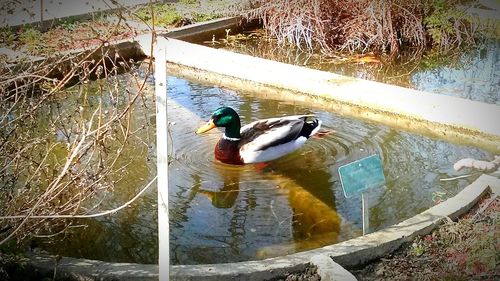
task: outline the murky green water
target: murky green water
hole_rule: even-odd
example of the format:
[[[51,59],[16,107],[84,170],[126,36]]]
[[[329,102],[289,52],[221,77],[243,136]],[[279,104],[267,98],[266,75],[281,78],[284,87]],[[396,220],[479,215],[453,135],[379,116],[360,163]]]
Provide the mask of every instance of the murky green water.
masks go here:
[[[239,95],[225,90],[205,86],[171,77],[169,81],[170,96],[179,110],[187,110],[195,114],[183,121],[182,114],[168,115],[176,124],[173,129],[174,160],[169,169],[171,195],[170,199],[172,220],[171,231],[172,262],[181,264],[227,262],[261,258],[308,249],[351,238],[361,234],[361,204],[359,196],[346,200],[343,195],[337,171],[338,167],[377,152],[382,157],[387,184],[384,188],[373,190],[368,194],[371,210],[370,223],[374,230],[399,222],[420,212],[433,205],[433,198],[441,192],[451,196],[477,177],[451,181],[439,181],[457,175],[451,167],[454,162],[465,157],[492,158],[490,154],[475,148],[453,145],[445,142],[403,132],[399,132],[387,127],[351,119],[305,106],[273,100],[259,100],[243,93]],[[213,147],[219,136],[219,132],[205,136],[194,136],[196,115],[206,122],[213,109],[223,105],[234,107],[240,114],[244,124],[258,119],[292,114],[315,113],[323,122],[323,127],[336,132],[320,140],[311,139],[301,150],[271,163],[262,169],[254,165],[234,169],[213,161]]]
[[[229,41],[220,40],[215,43],[205,42],[204,44],[211,47],[222,48],[237,52],[291,64],[309,67],[339,74],[401,86],[435,93],[449,95],[489,103],[500,104],[500,40],[491,39],[477,48],[466,52],[454,53],[446,55],[434,55],[430,54],[415,58],[413,54],[403,54],[391,62],[369,63],[353,60],[341,61],[347,57],[339,58],[329,58],[318,52],[313,53],[306,50],[301,50],[293,46],[279,46],[276,40],[265,35],[264,30],[256,30],[243,33],[248,36],[243,40],[235,40],[234,36],[229,37]],[[342,57],[346,55],[338,54]]]
[[[275,100],[260,100],[247,93],[238,93],[169,76],[168,82],[169,108],[169,121],[173,124],[171,130],[171,163],[169,167],[170,243],[172,264],[190,264],[232,262],[270,257],[318,247],[361,235],[361,197],[344,198],[337,172],[337,167],[377,152],[382,157],[387,186],[368,192],[371,216],[370,221],[373,231],[401,221],[418,213],[433,205],[437,195],[446,197],[453,196],[478,176],[450,181],[439,180],[459,175],[451,169],[454,162],[465,157],[491,160],[492,154],[475,148],[451,144],[442,141],[398,131],[372,123],[358,121],[298,104],[288,103]],[[323,139],[312,139],[300,150],[264,167],[253,165],[234,167],[216,163],[213,158],[213,149],[220,132],[199,136],[194,134],[195,128],[207,120],[214,109],[223,105],[235,108],[244,124],[263,118],[314,112],[323,122],[323,128],[335,131]],[[124,262],[155,263],[158,257],[156,189],[152,189],[131,206],[114,215],[92,220],[81,220],[76,224],[87,224],[86,228],[70,229],[64,238],[40,241],[40,247],[53,253],[68,256]],[[123,179],[114,190],[107,193],[103,207],[112,208],[128,200],[155,175],[154,101],[153,92],[148,92],[145,104],[133,111],[134,127],[149,122],[153,125],[149,132],[138,136],[127,150],[124,161],[133,161],[123,172]],[[71,108],[82,100],[70,98],[58,102],[65,108]],[[122,87],[127,88],[128,74],[120,76]],[[78,86],[90,88],[87,100],[93,100],[92,85]]]
[[[156,263],[158,255],[157,234],[157,205],[155,188],[151,188],[132,205],[112,215],[99,217],[95,219],[83,219],[73,221],[67,231],[50,239],[38,238],[32,244],[52,253],[68,256],[110,261]],[[93,208],[89,213],[97,213],[120,206],[129,200],[147,184],[156,174],[155,141],[155,111],[154,96],[147,94],[132,107],[130,122],[130,136],[114,168],[124,167],[111,174],[107,179],[115,182],[113,189],[99,192],[96,198],[83,207]],[[82,119],[88,121],[102,102],[103,117],[108,117],[116,109],[118,113],[126,107],[131,96],[137,94],[137,84],[129,73],[69,88],[53,99],[52,103],[41,110],[39,117],[41,128],[48,124],[63,125],[56,128],[52,142],[66,145],[66,133],[73,135]],[[104,141],[108,157],[112,159],[123,142],[122,131],[116,131],[111,135],[115,141]],[[50,160],[64,164],[66,153],[51,155]],[[88,169],[93,169],[100,164],[94,161]],[[119,87],[114,89],[115,81]]]

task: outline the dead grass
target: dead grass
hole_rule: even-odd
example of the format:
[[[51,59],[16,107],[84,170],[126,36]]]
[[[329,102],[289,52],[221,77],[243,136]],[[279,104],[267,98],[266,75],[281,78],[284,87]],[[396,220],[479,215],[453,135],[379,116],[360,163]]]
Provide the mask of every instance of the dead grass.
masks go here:
[[[413,47],[418,53],[431,45],[443,50],[474,42],[476,25],[467,19],[465,15],[456,8],[461,3],[456,0],[430,0],[424,1],[412,0],[408,1],[398,0],[387,1],[327,0],[300,0],[296,1],[278,0],[257,0],[252,1],[254,8],[247,13],[248,18],[262,18],[264,27],[282,43],[286,42],[311,49],[318,47],[325,53],[331,55],[338,51],[389,53],[393,56],[403,47]]]
[[[395,253],[357,270],[352,270],[359,280],[417,280],[421,281],[428,280],[496,280],[500,274],[499,240],[500,222],[498,215],[500,211],[500,198],[493,199],[489,197],[484,199],[466,215],[455,221],[448,220],[429,235],[418,237],[410,244]]]
[[[40,31],[37,27],[30,26],[26,26],[16,29],[5,27],[0,30],[0,34],[4,39],[0,41],[0,47],[7,48],[32,55],[43,56],[53,56],[54,54],[71,50],[85,48],[90,49],[111,41],[119,40],[131,37],[138,34],[138,30],[130,26],[122,19],[115,21],[110,21],[105,18],[101,18],[91,21],[64,21],[57,24],[53,27],[44,32]]]

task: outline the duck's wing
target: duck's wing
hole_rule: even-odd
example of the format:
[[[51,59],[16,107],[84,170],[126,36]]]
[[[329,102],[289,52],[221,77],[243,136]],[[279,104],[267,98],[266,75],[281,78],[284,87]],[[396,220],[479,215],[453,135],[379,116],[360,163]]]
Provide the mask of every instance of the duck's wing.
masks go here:
[[[295,116],[288,116],[280,118],[270,118],[256,121],[242,127],[240,131],[241,136],[240,145],[242,149],[255,151],[264,150],[267,148],[290,142],[298,138],[303,127],[306,118],[313,115],[299,115]]]

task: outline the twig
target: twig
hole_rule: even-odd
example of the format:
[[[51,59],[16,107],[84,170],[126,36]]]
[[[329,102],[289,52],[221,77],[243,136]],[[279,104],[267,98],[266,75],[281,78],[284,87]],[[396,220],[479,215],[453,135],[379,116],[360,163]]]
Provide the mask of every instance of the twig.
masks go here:
[[[1,234],[0,244],[14,237],[20,241],[29,234],[35,234],[44,228],[53,233],[54,225],[64,225],[68,227],[66,220],[45,221],[51,218],[77,218],[92,217],[99,214],[86,215],[101,204],[96,204],[89,210],[83,207],[102,190],[111,188],[120,180],[115,177],[127,165],[119,160],[132,138],[147,126],[137,130],[133,129],[132,113],[138,96],[143,97],[143,89],[146,83],[147,75],[140,83],[135,76],[133,78],[138,85],[139,91],[133,94],[127,90],[128,96],[122,95],[118,86],[121,81],[108,75],[116,75],[118,67],[134,68],[118,56],[111,56],[110,51],[102,48],[108,38],[99,38],[103,44],[95,49],[79,56],[66,55],[60,58],[51,58],[36,64],[31,62],[23,63],[23,71],[7,66],[0,75],[0,172],[0,182],[5,185],[5,196],[0,196],[0,205],[6,207],[1,209],[3,215],[17,214],[17,218],[7,222]],[[74,76],[84,83],[94,75],[108,79],[106,86],[98,85],[97,90],[102,94],[98,110],[94,111],[89,121],[86,112],[90,98],[85,87],[79,87],[77,91],[66,91],[67,95],[74,94],[84,103],[75,111],[57,106],[54,111],[49,106],[54,99],[62,100],[61,91]],[[59,80],[47,78],[47,74],[57,70],[62,62],[70,62],[71,69]],[[112,109],[105,112],[102,106],[103,91],[109,93]],[[49,115],[47,124],[38,122],[39,116],[47,115],[46,109]],[[114,27],[112,32],[117,30],[123,21],[122,17]],[[63,139],[53,139],[54,134],[62,132]],[[97,62],[92,59],[94,54],[103,56]],[[55,233],[42,236],[47,237],[61,233],[57,228]],[[120,145],[117,149],[111,142]],[[65,153],[66,157],[62,158],[60,153]],[[124,98],[128,103],[122,104]],[[43,88],[38,87],[42,82]],[[148,68],[150,72],[151,62]]]
[[[117,212],[126,207],[132,203],[144,193],[155,181],[158,178],[155,176],[145,187],[132,198],[128,201],[122,205],[116,208],[98,213],[94,214],[80,215],[37,215],[27,216],[23,215],[1,216],[0,220],[13,219],[22,219],[20,218],[29,219],[74,219],[93,218],[108,215]]]
[[[448,178],[440,179],[440,181],[449,181],[465,178],[472,176],[477,174],[478,173],[473,173],[471,174],[458,176],[456,177]]]
[[[489,205],[497,200],[498,200],[498,198],[496,194],[492,194],[492,198],[489,199],[487,203],[486,203],[476,212],[472,218],[472,222],[473,220],[475,222],[478,217],[489,207]]]

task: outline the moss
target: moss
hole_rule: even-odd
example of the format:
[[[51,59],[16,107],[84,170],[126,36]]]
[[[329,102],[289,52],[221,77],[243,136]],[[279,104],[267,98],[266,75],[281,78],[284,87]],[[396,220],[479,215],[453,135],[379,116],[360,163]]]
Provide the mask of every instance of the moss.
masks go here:
[[[37,29],[33,27],[27,27],[19,32],[18,39],[21,44],[25,47],[27,52],[33,54],[38,54],[44,52],[48,47],[46,46],[43,33]]]
[[[153,5],[152,10],[154,11],[155,19],[155,24],[162,26],[167,26],[172,25],[176,22],[182,19],[182,17],[177,10],[174,5],[166,3],[168,4],[157,4]],[[153,18],[151,12],[151,7],[146,6],[139,9],[136,14],[139,18],[151,24]]]
[[[9,27],[8,26],[0,28],[0,47],[6,47],[11,45],[14,43],[16,36],[14,31]]]
[[[76,18],[78,17],[73,17],[69,16],[71,17],[66,17],[62,19],[58,19],[55,21],[54,28],[59,27],[70,31],[74,31],[78,26],[80,23],[80,21]]]
[[[195,12],[194,14],[193,12],[193,18],[195,22],[201,22],[211,20],[217,18],[217,15],[213,14],[209,14],[199,13]]]

